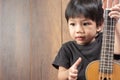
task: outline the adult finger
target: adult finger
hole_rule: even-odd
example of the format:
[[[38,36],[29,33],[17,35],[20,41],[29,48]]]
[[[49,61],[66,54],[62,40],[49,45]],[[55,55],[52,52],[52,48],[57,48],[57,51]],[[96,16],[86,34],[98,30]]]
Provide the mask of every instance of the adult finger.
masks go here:
[[[119,0],[113,0],[113,6],[115,6],[115,5],[119,4]]]
[[[110,8],[111,8],[113,4],[112,5],[113,1],[112,3],[113,0],[102,0],[103,8],[103,9]]]

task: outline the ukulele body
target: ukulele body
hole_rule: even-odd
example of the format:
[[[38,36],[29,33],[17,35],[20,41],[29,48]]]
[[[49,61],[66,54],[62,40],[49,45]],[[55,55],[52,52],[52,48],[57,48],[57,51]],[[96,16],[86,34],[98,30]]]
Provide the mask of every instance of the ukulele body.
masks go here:
[[[100,73],[99,70],[99,65],[100,63],[99,62],[101,61],[97,60],[92,62],[87,66],[86,70],[85,75],[86,73],[86,80],[120,80],[120,64],[116,63],[118,62],[113,62],[113,73],[111,74]],[[103,76],[100,76],[100,74],[103,74]]]

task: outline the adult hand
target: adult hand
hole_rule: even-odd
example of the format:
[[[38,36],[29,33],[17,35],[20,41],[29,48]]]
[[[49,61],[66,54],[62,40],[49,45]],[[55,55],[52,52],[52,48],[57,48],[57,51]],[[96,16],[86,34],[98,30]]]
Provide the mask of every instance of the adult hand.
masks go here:
[[[111,18],[115,18],[117,21],[120,17],[120,5],[119,0],[102,0],[103,5],[103,9],[110,9],[111,11],[109,14],[109,15]]]

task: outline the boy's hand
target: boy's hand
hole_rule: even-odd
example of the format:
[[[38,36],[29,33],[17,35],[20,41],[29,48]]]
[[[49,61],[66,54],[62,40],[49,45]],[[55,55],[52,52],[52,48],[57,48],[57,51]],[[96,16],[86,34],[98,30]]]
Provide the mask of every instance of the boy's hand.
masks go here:
[[[81,58],[78,58],[76,62],[69,68],[69,73],[68,80],[77,80],[78,73],[78,69],[77,69],[81,61]]]

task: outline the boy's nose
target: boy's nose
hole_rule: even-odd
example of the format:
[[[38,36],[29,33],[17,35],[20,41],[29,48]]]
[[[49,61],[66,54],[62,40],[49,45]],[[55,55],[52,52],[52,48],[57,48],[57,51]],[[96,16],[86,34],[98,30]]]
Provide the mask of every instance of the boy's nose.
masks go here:
[[[78,25],[76,28],[76,33],[84,33],[84,28],[82,26]]]

